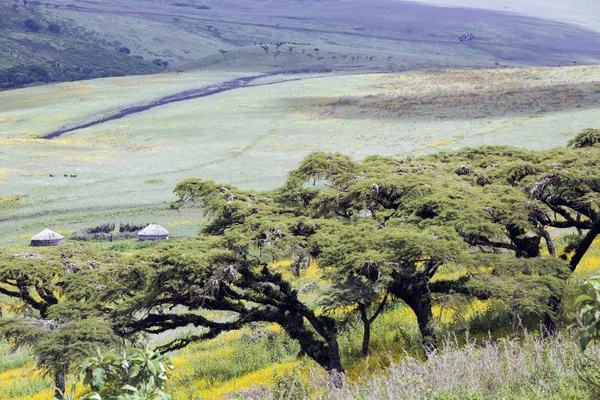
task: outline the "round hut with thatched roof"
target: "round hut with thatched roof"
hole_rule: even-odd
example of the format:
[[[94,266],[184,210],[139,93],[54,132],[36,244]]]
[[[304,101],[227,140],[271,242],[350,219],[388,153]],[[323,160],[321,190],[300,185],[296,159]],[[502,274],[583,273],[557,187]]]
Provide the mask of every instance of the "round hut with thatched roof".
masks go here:
[[[141,241],[156,240],[169,239],[169,231],[162,227],[158,225],[154,224],[150,224],[145,228],[138,232],[139,240]]]
[[[46,246],[56,246],[60,245],[64,237],[49,229],[46,229],[38,234],[32,237],[30,245],[35,247]]]

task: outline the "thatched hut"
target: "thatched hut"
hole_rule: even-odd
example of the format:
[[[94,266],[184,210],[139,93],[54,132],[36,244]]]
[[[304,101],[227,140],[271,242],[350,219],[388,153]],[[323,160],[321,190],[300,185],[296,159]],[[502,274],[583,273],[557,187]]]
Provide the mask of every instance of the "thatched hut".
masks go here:
[[[162,227],[158,225],[154,224],[150,224],[145,228],[138,232],[139,240],[141,241],[169,239],[169,231]]]
[[[30,245],[35,247],[46,246],[56,246],[60,245],[64,237],[48,229],[46,229],[38,234],[32,237]]]

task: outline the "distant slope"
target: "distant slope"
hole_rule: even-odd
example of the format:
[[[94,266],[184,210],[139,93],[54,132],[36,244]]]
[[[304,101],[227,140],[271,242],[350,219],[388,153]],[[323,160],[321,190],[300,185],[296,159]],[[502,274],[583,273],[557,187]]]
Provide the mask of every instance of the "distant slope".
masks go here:
[[[309,45],[301,57],[287,58],[285,69],[297,69],[298,65],[313,64],[322,56],[321,65],[337,68],[335,57],[378,57],[386,60],[384,67],[393,70],[408,69],[463,68],[492,67],[496,65],[523,66],[590,64],[600,64],[600,33],[572,24],[497,11],[457,7],[439,7],[395,0],[350,1],[238,0],[90,0],[82,1],[51,0],[42,3],[38,1],[16,2],[0,6],[0,14],[5,17],[0,22],[0,88],[12,88],[38,82],[64,81],[99,77],[160,72],[166,65],[176,67],[201,58],[200,67],[244,69],[250,73],[259,72],[250,68],[269,60],[269,70],[276,68],[288,55],[288,46],[270,49],[266,56],[246,67],[241,53],[248,46],[264,43],[303,43]],[[372,70],[373,63],[356,63],[351,68]],[[318,51],[326,47],[342,49],[328,54],[329,59]],[[471,32],[473,40],[459,41],[459,36]],[[228,62],[237,54],[236,63]]]
[[[102,77],[146,74],[164,71],[164,65],[158,65],[134,56],[116,43],[101,42],[93,39],[85,28],[67,19],[57,17],[43,8],[15,3],[13,6],[0,5],[0,13],[3,17],[0,21],[0,89],[17,88],[27,84],[77,80]]]
[[[451,7],[464,7],[484,9],[520,14],[538,18],[553,20],[579,25],[584,28],[600,32],[600,2],[596,0],[570,0],[566,1],[558,0],[504,0],[500,1],[496,0],[416,0],[420,3]]]

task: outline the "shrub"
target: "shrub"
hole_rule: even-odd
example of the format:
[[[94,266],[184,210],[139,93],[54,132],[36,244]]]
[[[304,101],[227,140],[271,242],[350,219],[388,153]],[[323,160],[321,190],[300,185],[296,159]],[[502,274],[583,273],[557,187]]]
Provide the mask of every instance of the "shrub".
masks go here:
[[[55,23],[50,23],[48,26],[49,33],[50,32],[55,34],[59,34],[61,33],[61,29],[59,25]]]
[[[100,225],[90,228],[89,227],[86,231],[87,234],[105,233],[109,233],[115,230],[115,223],[108,223]]]
[[[127,223],[121,223],[119,227],[119,232],[123,233],[126,232],[137,232],[143,229],[149,225],[146,223],[141,224]]]
[[[131,348],[119,356],[111,354],[102,355],[99,351],[97,356],[87,358],[80,368],[80,373],[85,374],[84,385],[91,386],[92,392],[80,398],[82,399],[91,400],[143,399],[170,400],[171,396],[165,393],[162,389],[168,378],[166,373],[167,369],[173,369],[173,366],[165,356],[152,350],[147,345],[144,349]]]
[[[26,29],[27,30],[31,32],[39,32],[41,28],[41,25],[34,19],[28,19],[24,21],[24,25]]]
[[[287,371],[283,374],[275,379],[272,389],[272,394],[275,399],[302,400],[312,398],[311,395],[310,386],[304,382],[298,371],[293,370],[291,371]]]

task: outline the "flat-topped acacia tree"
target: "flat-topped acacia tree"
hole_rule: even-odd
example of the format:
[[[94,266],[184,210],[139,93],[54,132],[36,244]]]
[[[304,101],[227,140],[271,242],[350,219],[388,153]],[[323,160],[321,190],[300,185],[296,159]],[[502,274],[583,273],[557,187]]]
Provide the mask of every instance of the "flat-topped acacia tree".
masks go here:
[[[210,182],[191,179],[178,184],[176,191],[181,200],[176,206],[192,200],[200,204],[210,220],[199,237],[167,243],[148,255],[140,254],[113,271],[107,271],[107,280],[113,280],[111,288],[106,294],[108,302],[119,298],[114,308],[115,326],[121,326],[120,333],[125,336],[139,332],[159,333],[190,324],[201,328],[196,335],[176,339],[162,347],[163,352],[180,348],[194,341],[212,338],[224,331],[238,329],[248,323],[258,321],[278,323],[300,345],[302,353],[310,357],[331,374],[335,384],[340,384],[339,376],[343,372],[337,339],[337,326],[334,319],[326,315],[320,315],[301,301],[292,285],[269,267],[272,262],[283,258],[305,257],[305,238],[314,228],[305,223],[306,218],[285,212],[269,195],[227,187]],[[229,317],[225,321],[201,316],[202,309],[227,313]],[[185,309],[174,313],[167,310],[182,305]],[[141,309],[145,311],[143,317],[139,318]],[[114,283],[114,272],[119,278]]]
[[[0,320],[0,334],[17,348],[22,347],[31,350],[39,368],[53,376],[55,385],[55,399],[61,400],[65,392],[66,376],[70,370],[86,357],[93,354],[97,349],[118,344],[119,340],[104,317],[108,317],[102,305],[94,301],[97,293],[105,288],[97,283],[99,266],[97,255],[88,246],[61,246],[47,249],[39,249],[39,254],[22,253],[18,254],[8,254],[0,251],[0,293],[13,299],[14,305]]]
[[[511,315],[521,314],[545,323],[548,332],[553,331],[563,289],[570,272],[568,262],[552,255],[555,247],[545,227],[575,224],[584,230],[592,227],[588,219],[557,217],[549,203],[532,197],[531,185],[543,180],[550,168],[557,168],[555,158],[573,158],[571,174],[594,174],[574,159],[585,157],[599,159],[594,148],[533,152],[507,147],[484,147],[403,160],[375,156],[358,163],[341,154],[312,153],[291,173],[285,185],[270,192],[257,192],[191,178],[176,185],[174,209],[191,202],[200,206],[209,219],[199,237],[165,245],[118,268],[120,286],[106,293],[124,299],[114,308],[115,322],[124,336],[141,330],[156,333],[191,324],[202,328],[197,335],[181,338],[164,346],[164,350],[179,348],[193,341],[206,339],[255,321],[275,322],[300,343],[303,352],[333,374],[342,371],[337,340],[338,322],[333,316],[320,314],[301,301],[292,284],[270,268],[271,262],[283,259],[305,260],[309,256],[316,258],[326,278],[333,282],[327,294],[331,305],[356,305],[364,325],[363,352],[367,352],[370,326],[390,297],[403,300],[415,313],[426,349],[436,347],[436,338],[432,307],[438,294],[499,299]],[[445,280],[436,275],[445,263],[460,264],[466,272],[459,279]],[[203,308],[231,313],[227,321],[210,320],[197,312]],[[541,243],[546,242],[550,256],[541,256]],[[178,304],[185,308],[172,311]]]
[[[513,312],[540,314],[550,322],[557,311],[549,303],[549,297],[561,292],[568,270],[565,263],[552,257],[539,257],[541,235],[531,233],[538,222],[532,220],[531,202],[520,188],[507,188],[505,184],[483,185],[469,173],[467,166],[449,167],[448,163],[424,159],[404,160],[373,156],[358,164],[341,154],[312,153],[290,176],[280,195],[281,200],[297,207],[315,219],[328,221],[311,239],[311,252],[323,266],[330,266],[330,275],[340,282],[347,278],[386,287],[384,291],[404,301],[415,312],[425,346],[434,346],[436,341],[431,307],[435,293],[462,293],[483,298],[495,297],[504,300]],[[451,261],[468,267],[468,272],[458,281],[433,280],[440,266]],[[481,266],[492,267],[492,272],[481,273]],[[535,268],[524,258],[535,258]],[[516,149],[499,148],[495,150],[511,152]],[[536,307],[534,299],[548,307]]]

